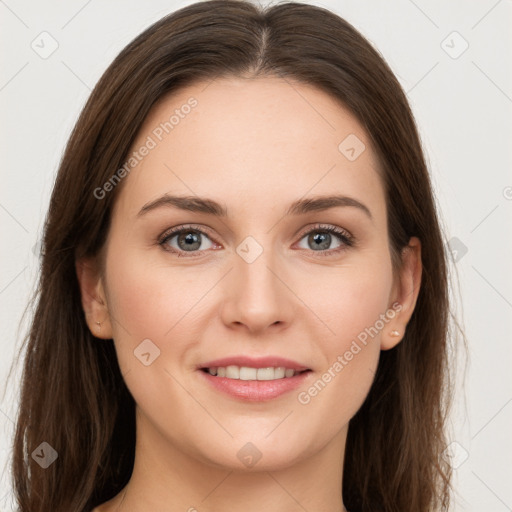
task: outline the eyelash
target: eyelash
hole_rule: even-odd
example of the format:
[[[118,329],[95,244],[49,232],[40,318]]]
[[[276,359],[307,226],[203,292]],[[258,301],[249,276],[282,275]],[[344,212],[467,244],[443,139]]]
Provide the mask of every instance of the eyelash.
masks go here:
[[[321,233],[328,233],[336,235],[342,244],[341,246],[335,249],[312,251],[323,257],[335,255],[355,245],[355,241],[352,235],[345,230],[331,225],[317,224],[308,231],[301,234],[299,240],[312,233],[318,232]],[[171,228],[161,235],[158,240],[158,244],[165,250],[175,254],[179,257],[198,257],[202,251],[191,251],[189,256],[186,251],[178,251],[174,248],[169,248],[166,244],[175,236],[185,232],[197,232],[209,238],[211,238],[207,232],[197,226],[191,225],[186,225],[175,228]]]

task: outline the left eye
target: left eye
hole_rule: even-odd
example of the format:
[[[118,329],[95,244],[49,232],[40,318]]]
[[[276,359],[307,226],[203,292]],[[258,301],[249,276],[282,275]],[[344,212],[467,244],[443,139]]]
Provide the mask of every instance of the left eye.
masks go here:
[[[318,252],[336,252],[348,246],[352,245],[350,236],[345,232],[329,226],[330,227],[318,228],[311,230],[302,237],[301,241],[307,238],[306,243],[310,246],[304,248],[308,249],[313,246],[313,251]],[[333,241],[333,234],[334,236],[334,241],[338,240],[338,244],[335,248],[329,247]]]

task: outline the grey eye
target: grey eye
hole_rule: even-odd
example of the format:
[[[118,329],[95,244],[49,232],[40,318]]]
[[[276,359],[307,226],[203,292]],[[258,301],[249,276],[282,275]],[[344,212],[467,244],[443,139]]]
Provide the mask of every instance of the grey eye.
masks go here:
[[[205,250],[212,247],[207,245],[205,246],[203,242],[207,239],[211,245],[211,242],[205,234],[196,230],[186,229],[172,234],[166,239],[165,243],[175,250],[180,251],[192,252],[200,250]],[[173,242],[176,238],[176,243]]]
[[[339,248],[343,244],[339,235],[333,234],[321,229],[315,229],[309,233],[304,236],[301,240],[307,239],[306,243],[307,245],[306,247],[302,246],[301,248],[308,249],[315,251],[322,251]],[[339,243],[335,247],[331,247],[331,243],[336,240],[337,238]]]

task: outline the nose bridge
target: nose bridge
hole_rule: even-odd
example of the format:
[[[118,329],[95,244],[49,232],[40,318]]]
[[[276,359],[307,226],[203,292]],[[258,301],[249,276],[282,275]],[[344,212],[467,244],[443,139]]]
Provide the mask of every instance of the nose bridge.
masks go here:
[[[277,265],[278,258],[271,245],[271,237],[262,237],[258,240],[252,236],[247,236],[236,248],[236,256],[232,276],[233,293],[229,294],[233,302],[230,309],[234,312],[234,317],[230,320],[243,323],[252,329],[263,328],[274,323],[286,321],[289,307],[286,285],[278,278],[279,272]]]
[[[275,267],[276,256],[271,245],[271,236],[264,239],[260,236],[258,240],[252,236],[248,236],[237,246],[236,251],[238,258],[235,265],[236,275],[240,277],[242,289],[255,299],[259,297],[268,301],[275,297],[279,290],[277,290],[275,273],[270,271]]]

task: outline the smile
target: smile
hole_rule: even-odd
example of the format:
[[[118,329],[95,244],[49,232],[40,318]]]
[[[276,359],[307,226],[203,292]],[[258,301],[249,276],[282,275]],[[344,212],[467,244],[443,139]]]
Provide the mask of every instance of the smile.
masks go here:
[[[202,370],[213,376],[222,377],[229,379],[248,381],[268,381],[294,377],[295,376],[303,372],[289,368],[281,367],[276,367],[256,368],[244,366],[229,365],[225,367],[217,367],[203,368]]]

